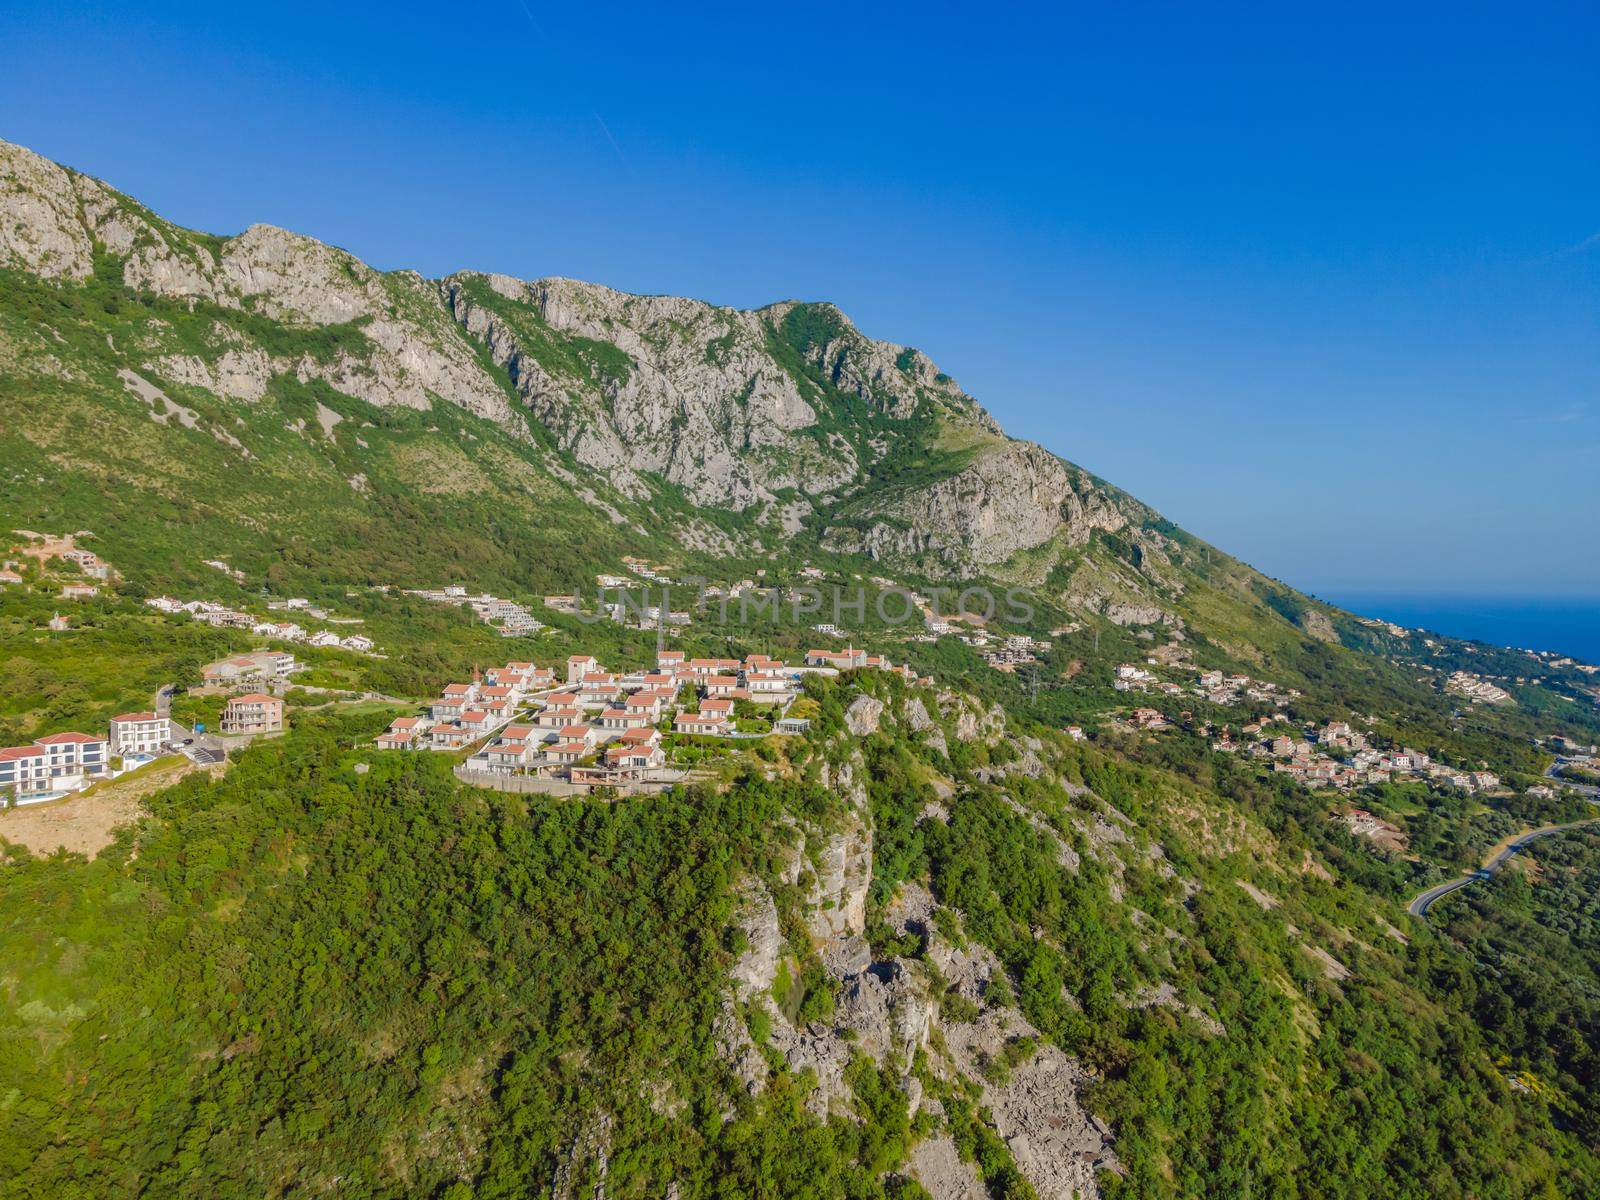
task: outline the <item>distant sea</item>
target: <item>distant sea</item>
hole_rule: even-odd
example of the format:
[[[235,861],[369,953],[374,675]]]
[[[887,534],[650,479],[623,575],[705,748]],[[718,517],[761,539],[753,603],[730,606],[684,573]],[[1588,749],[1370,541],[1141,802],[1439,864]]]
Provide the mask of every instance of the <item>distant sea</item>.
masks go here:
[[[1557,651],[1591,663],[1600,664],[1600,598],[1528,598],[1340,593],[1322,598],[1359,615],[1381,618],[1406,627],[1427,629],[1451,636],[1524,649]]]

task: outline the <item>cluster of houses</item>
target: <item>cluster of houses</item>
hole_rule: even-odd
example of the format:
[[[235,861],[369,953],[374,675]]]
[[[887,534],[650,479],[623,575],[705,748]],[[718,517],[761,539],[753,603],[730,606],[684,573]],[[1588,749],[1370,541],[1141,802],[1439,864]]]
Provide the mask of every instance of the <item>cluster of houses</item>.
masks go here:
[[[660,725],[671,711],[677,733],[718,734],[732,732],[734,707],[739,699],[784,704],[796,694],[796,671],[760,654],[744,659],[687,658],[680,650],[662,650],[653,669],[612,673],[591,655],[572,655],[566,663],[565,678],[559,681],[552,669],[517,661],[473,675],[472,681],[448,685],[424,717],[399,718],[375,743],[382,749],[422,748],[452,751],[483,742],[467,765],[492,772],[544,774],[591,786],[637,780],[666,765]],[[700,697],[697,709],[686,705],[687,695]]]
[[[30,539],[12,547],[20,556],[34,559],[46,570],[54,559],[66,563],[84,578],[105,582],[111,580],[117,572],[94,552],[75,545],[76,535],[49,536],[20,530]],[[60,585],[59,594],[63,599],[86,599],[96,597],[100,591],[99,585],[69,579]],[[24,584],[25,580],[20,571],[22,564],[19,558],[0,559],[0,586]]]
[[[805,667],[840,671],[867,669],[879,670],[898,675],[909,684],[932,684],[931,677],[920,677],[908,664],[896,665],[884,656],[870,654],[863,650],[851,647],[836,651],[827,649],[808,649],[804,657]]]
[[[422,589],[407,589],[407,593],[436,603],[470,607],[478,618],[504,637],[529,636],[546,628],[526,607],[516,602],[487,594],[469,594],[461,585],[448,585],[440,588]]]
[[[1245,725],[1244,734],[1257,740],[1236,743],[1226,731],[1212,746],[1214,750],[1272,761],[1274,771],[1285,774],[1308,786],[1346,789],[1412,777],[1471,792],[1489,791],[1500,787],[1500,779],[1489,771],[1466,771],[1433,761],[1426,753],[1409,748],[1382,749],[1369,745],[1367,737],[1343,721],[1326,723],[1320,730],[1307,730],[1299,738],[1283,732],[1267,738],[1259,724]]]
[[[1211,703],[1227,706],[1239,705],[1246,699],[1274,705],[1286,697],[1298,697],[1301,693],[1294,689],[1284,689],[1273,683],[1255,680],[1244,674],[1227,674],[1219,670],[1198,671],[1196,682],[1187,689],[1177,683],[1162,679],[1146,667],[1132,664],[1121,664],[1116,669],[1112,687],[1118,691],[1153,691],[1176,697],[1192,694]]]
[[[1296,689],[1285,689],[1274,683],[1256,680],[1242,674],[1226,674],[1218,669],[1200,672],[1193,690],[1196,695],[1214,704],[1229,706],[1241,704],[1246,699],[1268,704],[1276,704],[1286,697],[1297,698],[1302,694]]]
[[[716,737],[738,736],[736,710],[741,701],[778,710],[776,733],[805,733],[808,722],[780,715],[797,695],[803,675],[861,669],[890,670],[916,681],[910,669],[851,647],[841,651],[808,650],[803,665],[791,665],[761,653],[738,658],[692,658],[675,649],[659,650],[654,667],[619,673],[607,670],[593,655],[575,654],[566,661],[564,677],[528,662],[512,662],[474,674],[470,681],[449,684],[423,715],[399,718],[374,742],[378,748],[457,751],[480,744],[467,763],[470,768],[497,773],[538,775],[597,787],[647,779],[667,766],[662,738],[669,716],[672,733]]]
[[[1447,692],[1475,700],[1493,704],[1506,702],[1512,699],[1510,693],[1480,677],[1464,671],[1457,671],[1449,677],[1444,688]]]
[[[1006,637],[1004,644],[983,654],[984,661],[994,669],[1010,673],[1015,671],[1017,667],[1038,661],[1037,654],[1050,648],[1050,641],[1037,639],[1025,634],[1014,634]]]
[[[0,748],[0,807],[31,804],[56,799],[84,789],[97,780],[112,778],[119,773],[114,764],[119,757],[127,770],[165,751],[173,740],[170,720],[153,712],[132,712],[111,719],[107,736],[68,731],[37,738],[29,745]]]
[[[625,555],[622,559],[623,564],[635,575],[647,581],[665,585],[673,583],[669,573],[671,569],[664,565],[651,565],[647,560]]]
[[[247,630],[258,636],[271,637],[316,647],[343,649],[365,654],[375,653],[374,641],[362,634],[340,635],[331,631],[308,632],[301,624],[288,620],[270,621],[209,600],[179,600],[165,595],[145,600],[147,605],[168,615],[188,615],[198,621],[217,627]],[[322,610],[311,610],[308,602],[301,601],[306,607],[306,615],[314,616]],[[284,601],[270,607],[287,607],[294,602]]]
[[[115,573],[113,568],[95,553],[76,544],[79,534],[47,535],[26,533],[30,540],[18,544],[13,547],[21,555],[34,558],[42,565],[56,559],[69,564],[84,576],[102,581],[109,581]],[[15,562],[7,562],[8,569],[15,568]]]

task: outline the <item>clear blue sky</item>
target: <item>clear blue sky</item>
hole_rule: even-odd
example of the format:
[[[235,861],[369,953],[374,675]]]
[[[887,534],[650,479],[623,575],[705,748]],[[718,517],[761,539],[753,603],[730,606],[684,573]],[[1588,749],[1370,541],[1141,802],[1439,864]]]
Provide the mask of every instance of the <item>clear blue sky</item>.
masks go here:
[[[867,333],[923,347],[1015,432],[1089,467],[1272,574],[1313,590],[1600,594],[1600,9],[1591,4],[1291,5],[551,5],[535,0],[487,0],[477,5],[18,5],[0,16],[0,135],[108,180],[181,223],[221,233],[266,220],[346,247],[379,267],[570,275],[636,291],[686,294],[745,307],[787,297],[836,300]]]

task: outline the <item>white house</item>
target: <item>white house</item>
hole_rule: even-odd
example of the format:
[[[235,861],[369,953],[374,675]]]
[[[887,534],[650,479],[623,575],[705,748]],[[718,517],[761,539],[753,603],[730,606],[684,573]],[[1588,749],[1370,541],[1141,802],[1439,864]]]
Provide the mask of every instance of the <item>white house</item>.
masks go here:
[[[172,739],[171,721],[167,718],[150,711],[143,711],[123,714],[112,718],[110,722],[110,752],[114,755],[142,754],[147,755],[158,755]]]

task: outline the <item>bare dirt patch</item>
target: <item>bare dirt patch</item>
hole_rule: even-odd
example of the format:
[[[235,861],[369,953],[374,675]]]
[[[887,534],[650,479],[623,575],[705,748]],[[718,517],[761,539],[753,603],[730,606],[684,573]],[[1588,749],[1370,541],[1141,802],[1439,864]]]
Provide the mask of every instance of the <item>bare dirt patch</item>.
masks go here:
[[[0,811],[0,839],[24,847],[37,856],[47,856],[61,849],[93,857],[111,843],[115,829],[137,820],[143,813],[143,800],[199,768],[187,758],[177,758],[168,763],[160,763],[127,778],[98,785],[83,793],[53,802]]]

